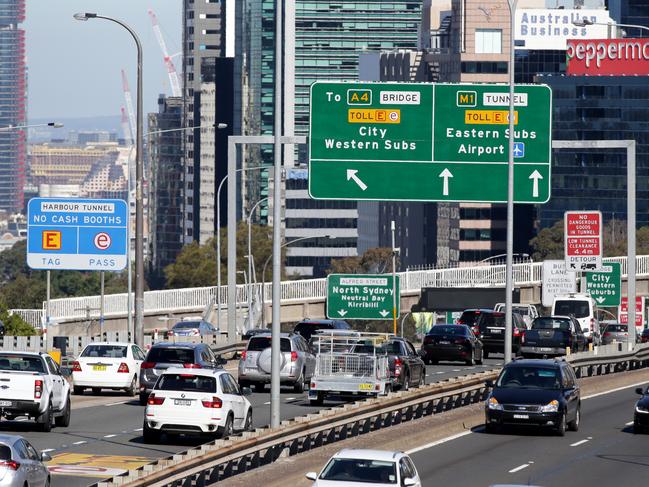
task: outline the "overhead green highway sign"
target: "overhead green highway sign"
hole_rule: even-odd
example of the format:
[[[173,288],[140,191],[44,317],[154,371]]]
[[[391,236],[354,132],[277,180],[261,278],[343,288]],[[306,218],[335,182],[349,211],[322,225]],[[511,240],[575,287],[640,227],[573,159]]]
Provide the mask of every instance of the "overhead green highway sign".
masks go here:
[[[592,272],[586,272],[586,285],[587,291],[598,304],[601,307],[612,307],[619,306],[621,302],[621,263],[609,263],[602,266],[604,271]]]
[[[389,275],[329,274],[327,278],[327,294],[326,309],[327,317],[331,319],[344,319],[377,320],[392,319],[393,301],[393,277]],[[399,276],[396,276],[396,295],[399,296]],[[397,306],[396,315],[399,316],[399,299],[396,300]]]
[[[316,82],[311,87],[309,150],[309,191],[312,198],[322,199],[507,202],[507,187],[509,130],[508,117],[509,87],[505,85],[478,84],[340,83],[330,82]],[[517,85],[515,94],[514,199],[516,203],[544,203],[550,199],[551,121],[551,89],[544,85]]]

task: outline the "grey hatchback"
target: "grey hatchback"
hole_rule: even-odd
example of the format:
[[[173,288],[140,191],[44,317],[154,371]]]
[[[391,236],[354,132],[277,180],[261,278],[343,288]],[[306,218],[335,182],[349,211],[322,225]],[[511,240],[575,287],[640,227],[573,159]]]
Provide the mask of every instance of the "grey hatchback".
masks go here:
[[[197,368],[219,368],[225,362],[221,359],[216,357],[208,345],[201,343],[174,343],[162,342],[153,345],[148,352],[145,360],[141,365],[139,379],[140,383],[139,394],[140,405],[145,405],[149,395],[160,375],[167,369],[172,367]]]
[[[315,371],[315,357],[304,338],[296,334],[281,333],[280,338],[280,359],[281,363],[280,372],[280,378],[281,384],[293,385],[295,392],[303,392]],[[238,382],[241,388],[254,385],[255,392],[263,392],[266,384],[271,382],[271,333],[254,335],[247,344],[246,350],[242,353],[238,368]]]
[[[21,436],[2,434],[0,437],[0,484],[4,487],[22,487],[26,486],[33,487],[46,487],[50,485],[50,475],[47,468],[43,463],[51,460],[51,457],[46,453],[40,453],[25,439]]]

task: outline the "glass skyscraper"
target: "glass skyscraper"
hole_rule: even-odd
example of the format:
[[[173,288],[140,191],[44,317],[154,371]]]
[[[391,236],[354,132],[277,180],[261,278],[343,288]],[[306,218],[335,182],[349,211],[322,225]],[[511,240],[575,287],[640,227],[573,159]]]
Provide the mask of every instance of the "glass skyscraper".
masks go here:
[[[23,210],[23,189],[25,174],[26,143],[24,130],[6,130],[5,127],[25,125],[26,120],[26,75],[25,52],[25,31],[17,27],[25,18],[25,0],[0,0],[0,209],[11,213]]]

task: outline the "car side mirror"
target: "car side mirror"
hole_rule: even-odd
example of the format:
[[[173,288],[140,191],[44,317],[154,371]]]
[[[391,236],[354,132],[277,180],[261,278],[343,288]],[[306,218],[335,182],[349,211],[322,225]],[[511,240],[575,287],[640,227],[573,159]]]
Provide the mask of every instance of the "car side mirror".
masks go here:
[[[404,478],[403,485],[406,487],[417,485],[415,479],[411,478],[406,478],[405,480]]]
[[[252,395],[252,390],[248,387],[245,387],[241,388],[241,394],[245,396],[249,396]]]
[[[635,389],[635,392],[640,395],[644,395],[644,392],[642,388],[640,387],[639,387]]]
[[[494,384],[492,380],[489,380],[485,381],[485,386],[488,388],[493,388],[494,386]]]
[[[60,371],[62,376],[65,377],[69,377],[72,375],[72,371],[71,368],[67,367],[60,367]]]
[[[44,462],[48,462],[52,460],[52,457],[47,453],[43,452],[42,454],[41,452],[41,461]]]
[[[305,475],[307,479],[314,481],[317,479],[317,473],[315,472],[309,472]]]

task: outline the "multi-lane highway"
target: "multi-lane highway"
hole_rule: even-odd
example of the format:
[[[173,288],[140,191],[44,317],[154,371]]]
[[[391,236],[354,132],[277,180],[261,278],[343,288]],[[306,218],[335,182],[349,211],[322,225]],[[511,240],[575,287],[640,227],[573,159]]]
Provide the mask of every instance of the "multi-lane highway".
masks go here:
[[[143,407],[139,405],[137,398],[128,398],[120,394],[107,392],[100,398],[73,396],[73,409],[71,425],[67,428],[55,428],[49,433],[39,433],[31,422],[9,421],[0,424],[0,430],[23,435],[37,448],[50,454],[53,458],[50,467],[53,474],[52,486],[81,487],[130,468],[135,468],[156,458],[164,457],[200,444],[203,439],[171,437],[164,440],[166,444],[154,445],[143,444],[142,438]],[[434,366],[427,366],[427,383],[494,368],[502,364],[502,358],[486,359],[484,365],[471,367],[458,363],[444,363]],[[305,394],[297,394],[288,389],[282,389],[282,418],[287,419],[313,412],[320,408],[310,406]],[[253,406],[253,418],[256,428],[269,424],[269,393],[252,393],[249,399]],[[337,401],[328,401],[324,407],[337,405]]]
[[[649,435],[633,435],[630,423],[633,417],[633,406],[638,397],[632,387],[612,393],[601,395],[583,400],[580,431],[560,437],[534,429],[511,429],[502,434],[486,434],[481,427],[446,442],[438,443],[430,448],[414,449],[412,455],[421,477],[423,486],[443,485],[474,487],[498,484],[530,485],[549,487],[575,487],[610,486],[639,487],[648,485],[649,457],[647,450]]]

